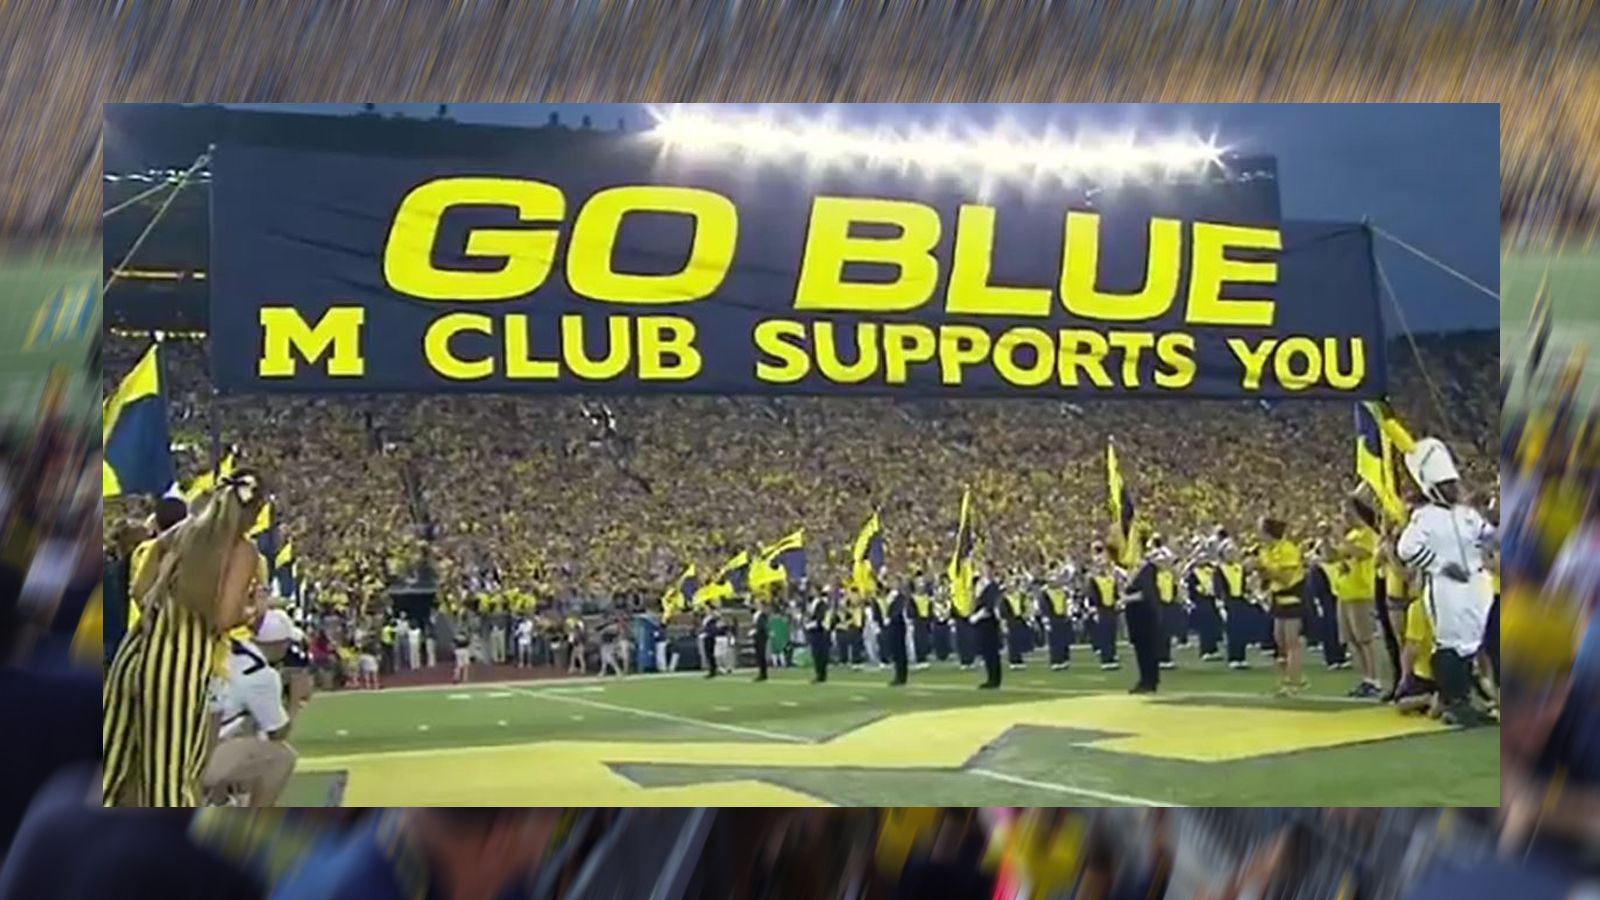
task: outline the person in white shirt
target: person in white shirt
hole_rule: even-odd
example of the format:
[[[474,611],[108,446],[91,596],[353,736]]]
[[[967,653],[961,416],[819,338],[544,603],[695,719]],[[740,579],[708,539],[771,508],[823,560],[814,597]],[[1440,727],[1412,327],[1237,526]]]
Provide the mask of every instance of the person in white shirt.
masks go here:
[[[879,637],[881,629],[880,619],[881,609],[878,605],[876,597],[870,596],[866,599],[868,606],[863,626],[862,635],[868,665],[879,670],[886,668],[886,664],[880,655]]]
[[[411,636],[411,629],[407,619],[402,616],[396,619],[394,626],[394,669],[398,671],[409,668],[409,651]]]
[[[493,620],[489,628],[488,651],[488,662],[497,665],[506,663],[506,636],[505,631],[498,620]]]
[[[1484,718],[1473,709],[1470,699],[1472,680],[1471,664],[1482,644],[1494,594],[1485,554],[1498,543],[1497,530],[1474,508],[1460,501],[1459,474],[1447,449],[1438,439],[1424,438],[1406,456],[1407,467],[1428,500],[1414,510],[1395,547],[1400,563],[1421,575],[1424,587],[1422,600],[1433,623],[1436,649],[1431,660],[1445,710],[1444,723],[1468,726],[1483,723]]]
[[[424,659],[422,650],[423,642],[423,630],[420,625],[410,625],[408,633],[409,639],[407,646],[407,651],[409,668],[414,670],[422,668]]]
[[[605,676],[608,671],[613,671],[620,677],[623,673],[620,657],[620,630],[616,623],[609,623],[601,630],[600,661],[599,676]]]
[[[523,617],[517,620],[515,630],[516,663],[518,667],[529,667],[533,665],[533,624],[530,619]]]
[[[730,637],[726,634],[718,633],[713,640],[713,663],[721,673],[727,674],[733,672],[733,667],[730,663],[729,658]]]
[[[310,692],[299,688],[286,706],[283,679],[273,666],[282,659],[297,631],[285,611],[273,609],[263,614],[253,640],[231,640],[227,679],[220,685],[212,704],[219,719],[219,740],[202,774],[201,783],[208,796],[217,799],[232,794],[247,794],[250,807],[274,806],[293,771],[298,756],[287,740],[295,714]]]

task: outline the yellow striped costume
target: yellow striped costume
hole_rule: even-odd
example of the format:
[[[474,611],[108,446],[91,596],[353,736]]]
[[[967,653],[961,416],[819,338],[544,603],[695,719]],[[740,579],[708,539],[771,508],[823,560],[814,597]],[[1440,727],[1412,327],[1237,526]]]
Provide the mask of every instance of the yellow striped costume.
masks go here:
[[[150,562],[132,587],[145,613],[122,639],[107,673],[103,692],[104,804],[108,806],[199,806],[199,780],[214,739],[207,694],[223,632],[247,617],[258,555],[242,536],[263,500],[253,475],[233,475],[199,516],[185,521],[159,537]]]
[[[141,627],[128,633],[118,650],[106,679],[103,726],[105,761],[103,802],[108,806],[190,807],[199,805],[197,791],[201,771],[210,751],[211,729],[208,721],[207,690],[213,667],[212,654],[216,646],[213,628],[199,615],[181,605],[166,602],[148,612]]]

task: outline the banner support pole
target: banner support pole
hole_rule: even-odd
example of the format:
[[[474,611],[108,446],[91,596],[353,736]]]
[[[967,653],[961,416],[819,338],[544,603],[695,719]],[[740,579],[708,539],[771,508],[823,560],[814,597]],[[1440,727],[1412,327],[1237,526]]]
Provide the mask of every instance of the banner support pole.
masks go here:
[[[220,477],[220,465],[222,452],[221,433],[222,405],[220,401],[221,394],[214,386],[211,390],[210,444],[212,482],[214,485]]]

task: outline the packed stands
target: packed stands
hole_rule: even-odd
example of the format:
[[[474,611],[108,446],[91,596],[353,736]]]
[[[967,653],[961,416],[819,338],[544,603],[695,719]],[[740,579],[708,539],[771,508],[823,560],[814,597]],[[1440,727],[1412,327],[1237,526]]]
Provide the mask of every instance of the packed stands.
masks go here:
[[[1241,532],[1266,512],[1285,517],[1303,537],[1340,524],[1339,502],[1353,484],[1351,407],[1344,403],[1186,403],[1179,418],[1176,402],[993,403],[794,398],[511,398],[253,397],[215,401],[205,378],[203,343],[173,341],[169,358],[175,441],[189,448],[188,472],[209,466],[209,417],[220,414],[223,435],[272,481],[285,534],[297,547],[304,580],[321,583],[324,602],[341,607],[375,600],[430,560],[445,604],[475,598],[488,575],[503,589],[586,607],[654,601],[688,561],[708,571],[736,552],[806,527],[814,579],[838,584],[847,576],[849,544],[872,509],[881,507],[894,571],[940,573],[950,551],[962,485],[970,483],[986,515],[987,549],[997,563],[1037,568],[1084,556],[1103,526],[1104,478],[1101,449],[1111,434],[1156,528],[1180,539],[1222,522]],[[1393,350],[1396,407],[1414,429],[1450,439],[1475,489],[1494,491],[1498,400],[1484,356],[1492,352],[1494,335],[1462,335],[1423,341],[1427,371],[1447,410],[1440,410],[1406,349]],[[108,385],[134,364],[144,339],[118,338],[107,345]]]

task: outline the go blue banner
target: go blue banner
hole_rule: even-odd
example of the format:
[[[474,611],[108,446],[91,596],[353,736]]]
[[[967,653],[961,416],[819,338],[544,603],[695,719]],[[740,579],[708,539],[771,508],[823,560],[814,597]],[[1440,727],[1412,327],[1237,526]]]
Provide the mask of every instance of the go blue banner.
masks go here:
[[[219,148],[214,163],[211,284],[214,378],[229,391],[577,392],[983,396],[1379,397],[1384,389],[1383,335],[1366,229],[1357,225],[1279,221],[1275,189],[1228,179],[1102,189],[1064,183],[976,183],[866,165],[827,172],[762,162],[670,156],[642,135],[569,135],[558,140],[530,133],[530,152],[515,159],[433,160],[374,158],[238,146]]]

